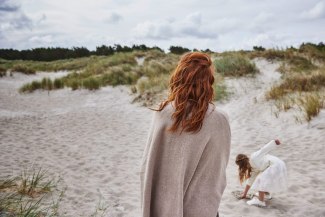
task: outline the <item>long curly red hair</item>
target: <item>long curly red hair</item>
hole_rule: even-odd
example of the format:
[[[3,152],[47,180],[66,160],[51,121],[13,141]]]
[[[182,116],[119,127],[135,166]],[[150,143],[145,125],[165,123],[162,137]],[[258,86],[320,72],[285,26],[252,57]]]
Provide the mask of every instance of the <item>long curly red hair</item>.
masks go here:
[[[169,103],[173,103],[175,107],[175,112],[172,114],[173,124],[169,129],[169,131],[174,132],[181,128],[181,133],[184,129],[187,132],[198,132],[202,127],[204,118],[207,110],[214,97],[213,82],[214,84],[214,71],[211,59],[207,54],[199,52],[191,52],[182,56],[176,68],[172,74],[169,83],[169,92],[167,100],[163,101],[156,111],[161,111]]]

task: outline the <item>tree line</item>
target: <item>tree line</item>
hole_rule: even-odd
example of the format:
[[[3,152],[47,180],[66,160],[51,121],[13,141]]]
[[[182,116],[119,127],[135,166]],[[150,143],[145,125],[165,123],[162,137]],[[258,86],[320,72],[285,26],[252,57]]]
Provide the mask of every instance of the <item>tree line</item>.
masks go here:
[[[153,50],[158,50],[164,52],[161,48],[157,47],[158,46],[149,47],[143,44],[130,46],[130,47],[117,44],[113,46],[107,46],[105,45],[97,46],[95,50],[91,51],[84,47],[62,48],[58,47],[38,48],[24,50],[8,49],[0,49],[0,58],[8,60],[23,60],[46,61],[51,61],[63,59],[86,57],[93,55],[102,56],[108,56],[118,52],[146,51]],[[291,47],[288,49],[303,51],[310,47],[322,52],[325,52],[325,43],[321,42],[317,44],[311,43],[302,43],[298,49]],[[191,51],[191,50],[185,47],[177,46],[170,46],[169,51],[175,54],[182,54]],[[263,51],[266,49],[261,46],[254,46],[252,50],[259,51]],[[205,50],[201,50],[201,52],[205,52],[208,53],[213,51],[207,49]],[[193,49],[193,51],[199,51],[198,49]]]
[[[134,45],[130,47],[126,46],[122,46],[117,44],[113,46],[100,45],[102,46],[96,46],[96,50],[92,51],[89,50],[85,47],[74,47],[70,49],[68,48],[53,47],[43,48],[37,48],[24,50],[8,49],[0,49],[0,58],[8,60],[23,60],[46,61],[50,61],[64,59],[77,58],[84,57],[88,57],[92,55],[103,56],[107,56],[112,55],[117,52],[145,51],[152,50],[158,50],[163,52],[163,50],[156,46],[152,47],[148,47],[145,45]]]

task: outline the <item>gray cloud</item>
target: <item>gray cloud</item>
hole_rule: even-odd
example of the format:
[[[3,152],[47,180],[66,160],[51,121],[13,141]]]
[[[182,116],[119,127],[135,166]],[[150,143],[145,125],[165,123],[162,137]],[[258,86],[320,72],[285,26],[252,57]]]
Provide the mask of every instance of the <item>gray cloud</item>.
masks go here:
[[[19,6],[17,5],[12,4],[9,0],[0,0],[0,13],[3,12],[14,12],[18,10],[19,10]]]
[[[0,0],[1,5],[0,8],[0,32],[4,32],[2,34],[7,31],[18,29],[26,29],[24,28],[31,29],[33,25],[33,24],[32,20],[24,13],[22,11],[20,7],[16,4],[12,3],[8,0]]]
[[[204,49],[208,48],[218,51],[232,49],[251,49],[253,45],[260,45],[266,47],[284,47],[308,41],[317,43],[325,39],[325,0],[288,0],[284,1],[278,0],[270,1],[262,0],[206,0],[202,5],[202,1],[192,0],[187,0],[184,8],[184,0],[174,0],[168,4],[163,0],[126,0],[70,1],[64,0],[48,1],[34,0],[30,1],[16,0],[0,0],[0,40],[1,46],[23,49],[41,46],[62,46],[66,47],[79,46],[86,46],[91,49],[101,44],[121,44],[130,45],[134,43],[160,46],[165,49],[172,45],[179,45],[192,48]]]

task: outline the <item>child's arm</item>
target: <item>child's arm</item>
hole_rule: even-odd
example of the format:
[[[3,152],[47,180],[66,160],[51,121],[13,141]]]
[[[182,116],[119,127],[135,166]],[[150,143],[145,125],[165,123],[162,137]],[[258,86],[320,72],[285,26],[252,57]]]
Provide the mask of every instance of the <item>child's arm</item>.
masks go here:
[[[272,150],[276,148],[276,146],[281,144],[279,140],[275,139],[277,140],[272,140],[261,148],[261,149],[256,152],[254,153],[256,153],[255,156],[263,156],[267,154]]]
[[[259,173],[259,172],[253,170],[252,172],[251,170],[251,175],[249,179],[247,179],[246,184],[246,186],[243,193],[241,198],[243,199],[247,197],[246,196],[250,188],[254,182],[256,178]]]
[[[247,184],[241,197],[241,199],[245,199],[248,192],[250,188],[250,185]]]

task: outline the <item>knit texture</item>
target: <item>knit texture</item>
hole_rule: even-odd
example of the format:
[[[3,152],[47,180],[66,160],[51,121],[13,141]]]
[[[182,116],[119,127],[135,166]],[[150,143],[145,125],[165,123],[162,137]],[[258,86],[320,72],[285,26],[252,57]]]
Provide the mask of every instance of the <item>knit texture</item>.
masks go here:
[[[172,125],[173,121],[171,117],[175,110],[171,104],[168,104],[161,112],[155,112],[144,153],[142,162],[140,175],[141,179],[141,203],[143,217],[216,217],[221,197],[226,186],[226,169],[230,153],[231,133],[227,116],[213,105],[211,104],[205,116],[201,130],[197,133],[181,132],[168,132],[167,129]]]

